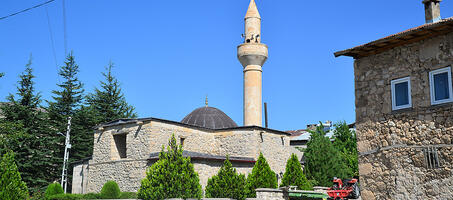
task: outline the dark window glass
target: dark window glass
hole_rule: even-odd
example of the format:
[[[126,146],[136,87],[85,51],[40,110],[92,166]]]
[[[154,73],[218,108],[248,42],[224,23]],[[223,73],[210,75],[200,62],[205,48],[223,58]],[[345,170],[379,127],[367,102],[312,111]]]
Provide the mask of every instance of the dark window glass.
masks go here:
[[[409,99],[408,82],[401,82],[403,83],[399,83],[395,84],[395,102],[396,106],[400,106],[409,104]]]
[[[448,80],[448,72],[446,72],[442,73],[436,74],[433,76],[434,80],[434,93],[435,99],[436,101],[441,100],[448,99],[450,98]]]

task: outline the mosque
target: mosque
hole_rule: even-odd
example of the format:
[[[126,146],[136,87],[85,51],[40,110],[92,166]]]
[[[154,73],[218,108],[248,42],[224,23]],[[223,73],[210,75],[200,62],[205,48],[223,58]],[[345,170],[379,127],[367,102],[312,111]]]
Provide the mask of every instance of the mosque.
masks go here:
[[[156,118],[122,119],[102,124],[96,127],[94,134],[94,146],[92,158],[74,164],[72,187],[72,193],[82,193],[99,192],[106,181],[111,180],[116,181],[122,191],[136,192],[139,188],[142,179],[146,177],[146,169],[157,161],[162,145],[166,145],[173,133],[184,149],[183,156],[189,156],[200,179],[200,184],[205,187],[209,178],[216,174],[228,155],[230,160],[239,173],[246,174],[250,173],[260,153],[264,155],[273,171],[280,175],[284,172],[287,159],[295,152],[300,159],[302,153],[290,146],[290,134],[286,132],[262,127],[262,67],[268,57],[268,47],[261,42],[261,18],[254,0],[251,1],[245,16],[245,34],[244,43],[237,47],[238,58],[243,67],[244,79],[243,126],[239,126],[227,115],[217,108],[206,106],[196,109],[185,117],[179,122]]]

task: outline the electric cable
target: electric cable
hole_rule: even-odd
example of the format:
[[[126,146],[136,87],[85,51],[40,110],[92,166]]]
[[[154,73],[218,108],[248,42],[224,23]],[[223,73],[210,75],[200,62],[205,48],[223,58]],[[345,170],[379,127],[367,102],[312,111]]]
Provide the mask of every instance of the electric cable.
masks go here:
[[[4,20],[5,19],[16,15],[30,10],[34,9],[52,2],[56,0],[50,0],[48,1],[47,1],[43,3],[39,4],[29,8],[16,12],[3,17],[0,17],[0,20]]]

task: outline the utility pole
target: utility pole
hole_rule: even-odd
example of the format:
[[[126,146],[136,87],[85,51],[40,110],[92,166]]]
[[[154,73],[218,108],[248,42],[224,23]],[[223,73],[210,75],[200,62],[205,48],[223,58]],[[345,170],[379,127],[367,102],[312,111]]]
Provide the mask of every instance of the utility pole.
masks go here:
[[[61,184],[64,188],[64,193],[66,193],[67,189],[67,173],[68,167],[69,149],[71,148],[70,139],[71,117],[68,117],[67,132],[66,131],[65,142],[65,150],[63,164],[62,175],[61,180]]]

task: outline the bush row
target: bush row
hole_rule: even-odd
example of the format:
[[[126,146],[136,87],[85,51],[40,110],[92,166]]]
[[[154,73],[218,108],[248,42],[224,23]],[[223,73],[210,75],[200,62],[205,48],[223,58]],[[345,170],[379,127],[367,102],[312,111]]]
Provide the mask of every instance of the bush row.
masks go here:
[[[48,186],[45,193],[45,200],[70,200],[93,199],[136,199],[137,197],[136,193],[132,192],[121,192],[116,182],[114,181],[107,181],[104,185],[100,193],[77,194],[64,194],[62,186],[58,183],[53,183]]]

